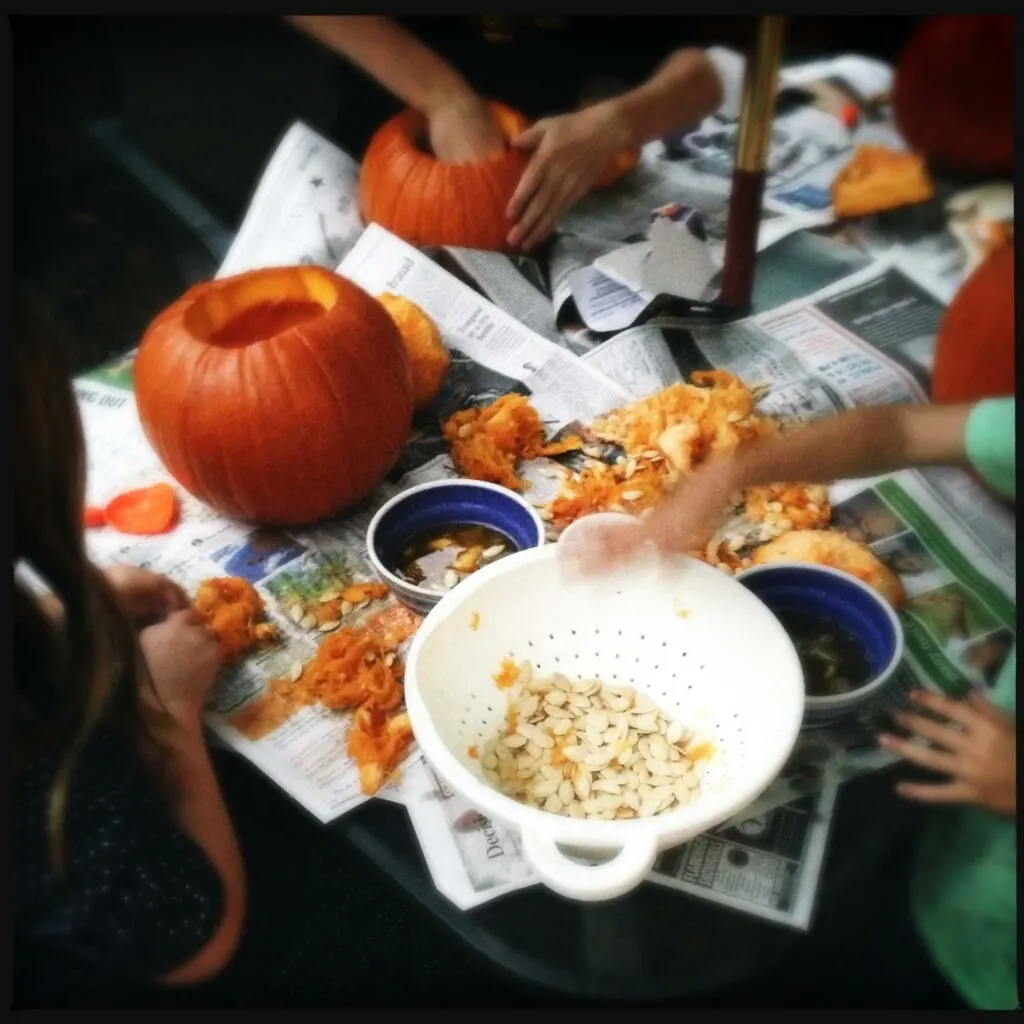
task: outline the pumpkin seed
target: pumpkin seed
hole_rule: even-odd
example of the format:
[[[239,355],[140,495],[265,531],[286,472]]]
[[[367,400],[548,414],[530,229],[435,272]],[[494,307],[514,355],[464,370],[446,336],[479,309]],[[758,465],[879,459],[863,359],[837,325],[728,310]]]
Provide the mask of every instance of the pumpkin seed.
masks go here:
[[[301,604],[293,604],[288,610],[288,616],[294,623],[299,624],[302,620],[304,616],[304,610]]]
[[[505,549],[505,544],[496,544],[483,550],[482,557],[487,560],[493,559],[502,553]]]
[[[539,747],[545,749],[550,749],[554,747],[554,740],[548,733],[536,726],[528,723],[519,723],[517,731],[520,735],[535,743]]]
[[[341,596],[340,592],[335,590],[331,590],[326,592],[319,597],[319,603],[326,604],[336,600]]]
[[[300,678],[305,668],[301,662],[296,662],[292,664],[289,673],[289,678],[294,683]]]
[[[299,624],[305,629],[309,630],[315,628],[317,624],[317,620],[315,616],[311,614],[306,614],[301,620]]]
[[[628,490],[630,491],[623,492],[621,496],[624,501],[633,502],[643,497],[643,491],[639,490]]]
[[[340,621],[336,620],[332,621],[321,623],[318,628],[320,632],[329,632],[337,629],[340,625]]]
[[[575,792],[580,800],[585,800],[590,797],[591,787],[591,778],[590,773],[584,765],[577,765],[572,776],[572,784]]]
[[[562,813],[564,809],[563,803],[557,793],[552,793],[546,799],[543,806],[544,810],[551,813]]]
[[[340,607],[340,613],[343,617],[349,614],[354,610],[354,606],[351,602],[347,601],[342,601]]]

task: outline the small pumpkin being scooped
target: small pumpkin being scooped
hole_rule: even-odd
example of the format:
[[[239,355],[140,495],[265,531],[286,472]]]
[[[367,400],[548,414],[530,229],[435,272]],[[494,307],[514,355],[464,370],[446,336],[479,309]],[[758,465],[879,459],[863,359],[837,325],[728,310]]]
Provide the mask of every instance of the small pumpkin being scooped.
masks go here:
[[[414,246],[453,246],[499,251],[506,249],[506,238],[512,226],[505,211],[528,161],[527,155],[510,147],[490,159],[470,164],[443,163],[426,150],[427,122],[416,110],[407,109],[384,123],[372,138],[363,159],[360,181],[361,214]],[[512,109],[493,102],[488,105],[509,142],[527,128],[526,118]]]
[[[421,308],[404,297],[390,293],[384,293],[378,296],[378,300],[389,313],[399,330],[410,362],[412,373],[414,403],[417,410],[429,405],[441,390],[450,365],[451,359],[435,323]]]
[[[188,491],[219,512],[244,520],[283,525],[308,523],[337,512],[366,496],[396,461],[410,429],[413,409],[411,370],[397,327],[379,303],[356,285],[321,267],[306,266],[264,269],[199,284],[158,315],[146,331],[133,367],[138,413],[147,438],[171,475]]]

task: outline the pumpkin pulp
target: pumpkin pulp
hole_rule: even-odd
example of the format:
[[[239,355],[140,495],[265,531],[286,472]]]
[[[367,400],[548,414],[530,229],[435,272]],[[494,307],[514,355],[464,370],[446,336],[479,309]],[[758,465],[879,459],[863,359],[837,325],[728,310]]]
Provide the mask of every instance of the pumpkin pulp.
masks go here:
[[[312,300],[289,299],[285,300],[261,302],[241,311],[233,316],[220,328],[214,331],[208,339],[211,344],[224,348],[241,347],[272,338],[284,331],[321,317],[325,311],[322,305]]]

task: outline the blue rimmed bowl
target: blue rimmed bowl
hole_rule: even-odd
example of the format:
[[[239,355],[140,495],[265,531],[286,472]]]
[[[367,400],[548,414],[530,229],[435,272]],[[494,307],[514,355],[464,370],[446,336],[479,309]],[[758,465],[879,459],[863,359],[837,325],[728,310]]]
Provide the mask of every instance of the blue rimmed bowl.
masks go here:
[[[443,480],[416,485],[402,492],[381,506],[371,521],[367,533],[367,548],[370,561],[379,579],[388,586],[397,599],[418,613],[426,614],[444,597],[444,593],[418,586],[401,578],[392,569],[403,549],[413,540],[427,532],[458,524],[484,526],[504,534],[513,544],[516,552],[544,546],[545,540],[545,524],[536,510],[518,494],[498,485],[473,480]]]
[[[737,579],[774,613],[802,613],[842,628],[857,641],[869,665],[868,677],[862,685],[848,693],[831,696],[805,695],[804,726],[818,726],[830,724],[844,717],[876,696],[893,676],[903,656],[904,639],[902,626],[892,606],[872,588],[849,574],[829,567],[800,563],[775,563],[754,567],[736,575]]]

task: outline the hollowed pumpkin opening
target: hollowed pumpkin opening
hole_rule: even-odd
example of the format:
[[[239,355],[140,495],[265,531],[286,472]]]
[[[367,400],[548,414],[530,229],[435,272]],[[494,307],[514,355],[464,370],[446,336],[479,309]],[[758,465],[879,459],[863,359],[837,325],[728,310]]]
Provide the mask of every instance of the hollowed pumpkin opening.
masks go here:
[[[230,279],[209,289],[185,314],[185,327],[196,337],[212,345],[223,348],[243,347],[270,339],[289,329],[321,318],[336,304],[337,295],[331,285],[320,276],[307,273],[303,268],[284,268],[278,273],[261,275],[259,279]]]

